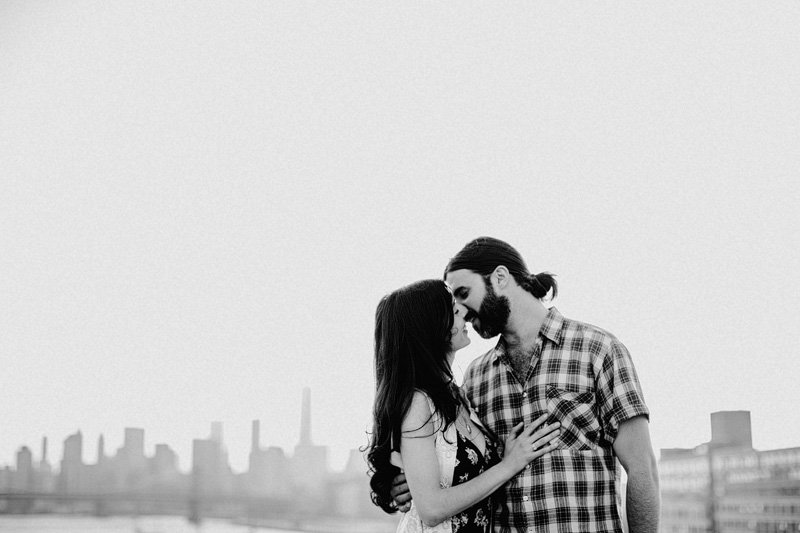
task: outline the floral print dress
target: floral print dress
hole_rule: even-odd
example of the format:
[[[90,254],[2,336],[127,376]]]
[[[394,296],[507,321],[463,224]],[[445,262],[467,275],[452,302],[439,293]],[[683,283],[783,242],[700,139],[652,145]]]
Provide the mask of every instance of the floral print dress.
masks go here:
[[[454,486],[465,482],[479,475],[492,466],[498,463],[500,459],[497,450],[496,444],[492,442],[490,438],[485,437],[485,450],[483,454],[471,440],[457,431],[457,451],[452,485]],[[451,517],[452,531],[462,533],[489,533],[492,529],[492,503],[491,498],[486,498],[460,513]]]

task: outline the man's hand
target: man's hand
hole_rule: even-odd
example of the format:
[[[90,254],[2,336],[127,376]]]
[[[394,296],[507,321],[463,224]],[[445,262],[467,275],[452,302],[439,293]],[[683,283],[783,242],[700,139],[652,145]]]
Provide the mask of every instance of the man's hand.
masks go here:
[[[411,495],[408,488],[405,475],[401,472],[393,479],[390,493],[398,510],[402,512],[407,512],[411,506]]]

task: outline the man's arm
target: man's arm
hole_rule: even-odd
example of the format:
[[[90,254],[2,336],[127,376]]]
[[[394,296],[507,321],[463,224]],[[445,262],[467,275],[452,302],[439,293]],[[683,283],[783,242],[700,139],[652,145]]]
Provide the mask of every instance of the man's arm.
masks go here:
[[[646,416],[637,416],[620,423],[618,433],[613,445],[614,451],[628,476],[626,496],[627,519],[630,533],[657,533],[659,520],[660,500],[657,466],[650,439],[648,422]]]

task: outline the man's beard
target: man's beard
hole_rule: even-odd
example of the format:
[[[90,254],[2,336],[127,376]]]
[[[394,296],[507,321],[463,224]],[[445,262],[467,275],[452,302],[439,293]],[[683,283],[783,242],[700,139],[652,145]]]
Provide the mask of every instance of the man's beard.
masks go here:
[[[486,283],[487,294],[485,296],[477,313],[473,313],[473,317],[477,319],[478,323],[473,320],[472,323],[473,328],[482,338],[489,339],[500,334],[505,330],[510,314],[510,305],[507,297],[503,296],[498,296],[494,291],[490,283]]]

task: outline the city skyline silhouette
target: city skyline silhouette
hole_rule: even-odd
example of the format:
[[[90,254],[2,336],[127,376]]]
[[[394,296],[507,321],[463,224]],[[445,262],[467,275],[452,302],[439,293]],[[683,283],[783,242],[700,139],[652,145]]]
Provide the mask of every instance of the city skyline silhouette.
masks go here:
[[[327,447],[314,444],[312,437],[311,390],[305,387],[302,392],[300,437],[293,450],[287,451],[275,446],[262,446],[260,421],[251,420],[251,436],[247,470],[238,473],[230,467],[222,422],[212,421],[207,437],[192,439],[191,469],[181,472],[176,452],[166,443],[157,443],[152,456],[145,451],[145,429],[125,427],[124,444],[115,451],[107,451],[103,434],[97,440],[97,460],[93,463],[83,459],[84,441],[80,430],[64,438],[63,455],[60,460],[48,456],[48,438],[43,436],[40,454],[37,458],[27,445],[17,451],[15,466],[0,468],[0,514],[25,515],[48,514],[90,514],[97,516],[133,514],[185,516],[191,522],[198,523],[209,517],[245,521],[249,524],[273,526],[307,520],[378,520],[382,527],[392,518],[382,516],[372,504],[369,495],[366,463],[360,450],[351,450],[346,468],[335,472],[330,469]]]
[[[311,389],[307,387],[302,389],[301,410],[297,444],[294,446],[313,446],[312,431]],[[81,459],[85,464],[97,464],[109,456],[106,445],[107,433],[100,433],[97,439],[97,445],[93,448],[86,441],[82,447]],[[123,443],[117,451],[124,449],[128,434],[132,432],[141,432],[140,439],[143,452],[147,449],[152,449],[155,455],[159,446],[167,446],[171,452],[175,452],[170,442],[154,442],[147,446],[146,428],[122,427]],[[224,424],[219,421],[209,421],[209,430],[207,439],[219,442],[228,454],[228,446],[224,440]],[[249,456],[253,450],[261,447],[262,438],[260,420],[250,420],[251,434],[249,443],[250,447],[246,452]],[[53,465],[53,455],[47,452],[53,448],[51,440],[47,435],[43,434],[37,463],[45,460]],[[21,443],[17,449],[16,454],[25,449],[29,451],[35,460],[37,448],[29,443]],[[74,432],[63,438],[62,443],[76,435],[80,435],[83,441],[83,433],[79,427]],[[339,468],[333,468],[326,455],[326,470],[332,471],[345,469],[346,463]],[[96,449],[96,456],[94,460],[88,459],[86,452]],[[347,462],[351,461],[352,452],[361,446],[354,446],[348,453]],[[0,468],[13,466],[11,462],[6,463],[0,462]],[[280,446],[270,445],[267,447],[283,450]],[[180,454],[176,454],[176,461],[180,462]],[[56,447],[63,452],[64,446]],[[198,435],[193,440],[202,438]],[[184,464],[188,459],[184,457]],[[237,472],[243,473],[247,469]],[[191,472],[190,468],[184,471]]]

